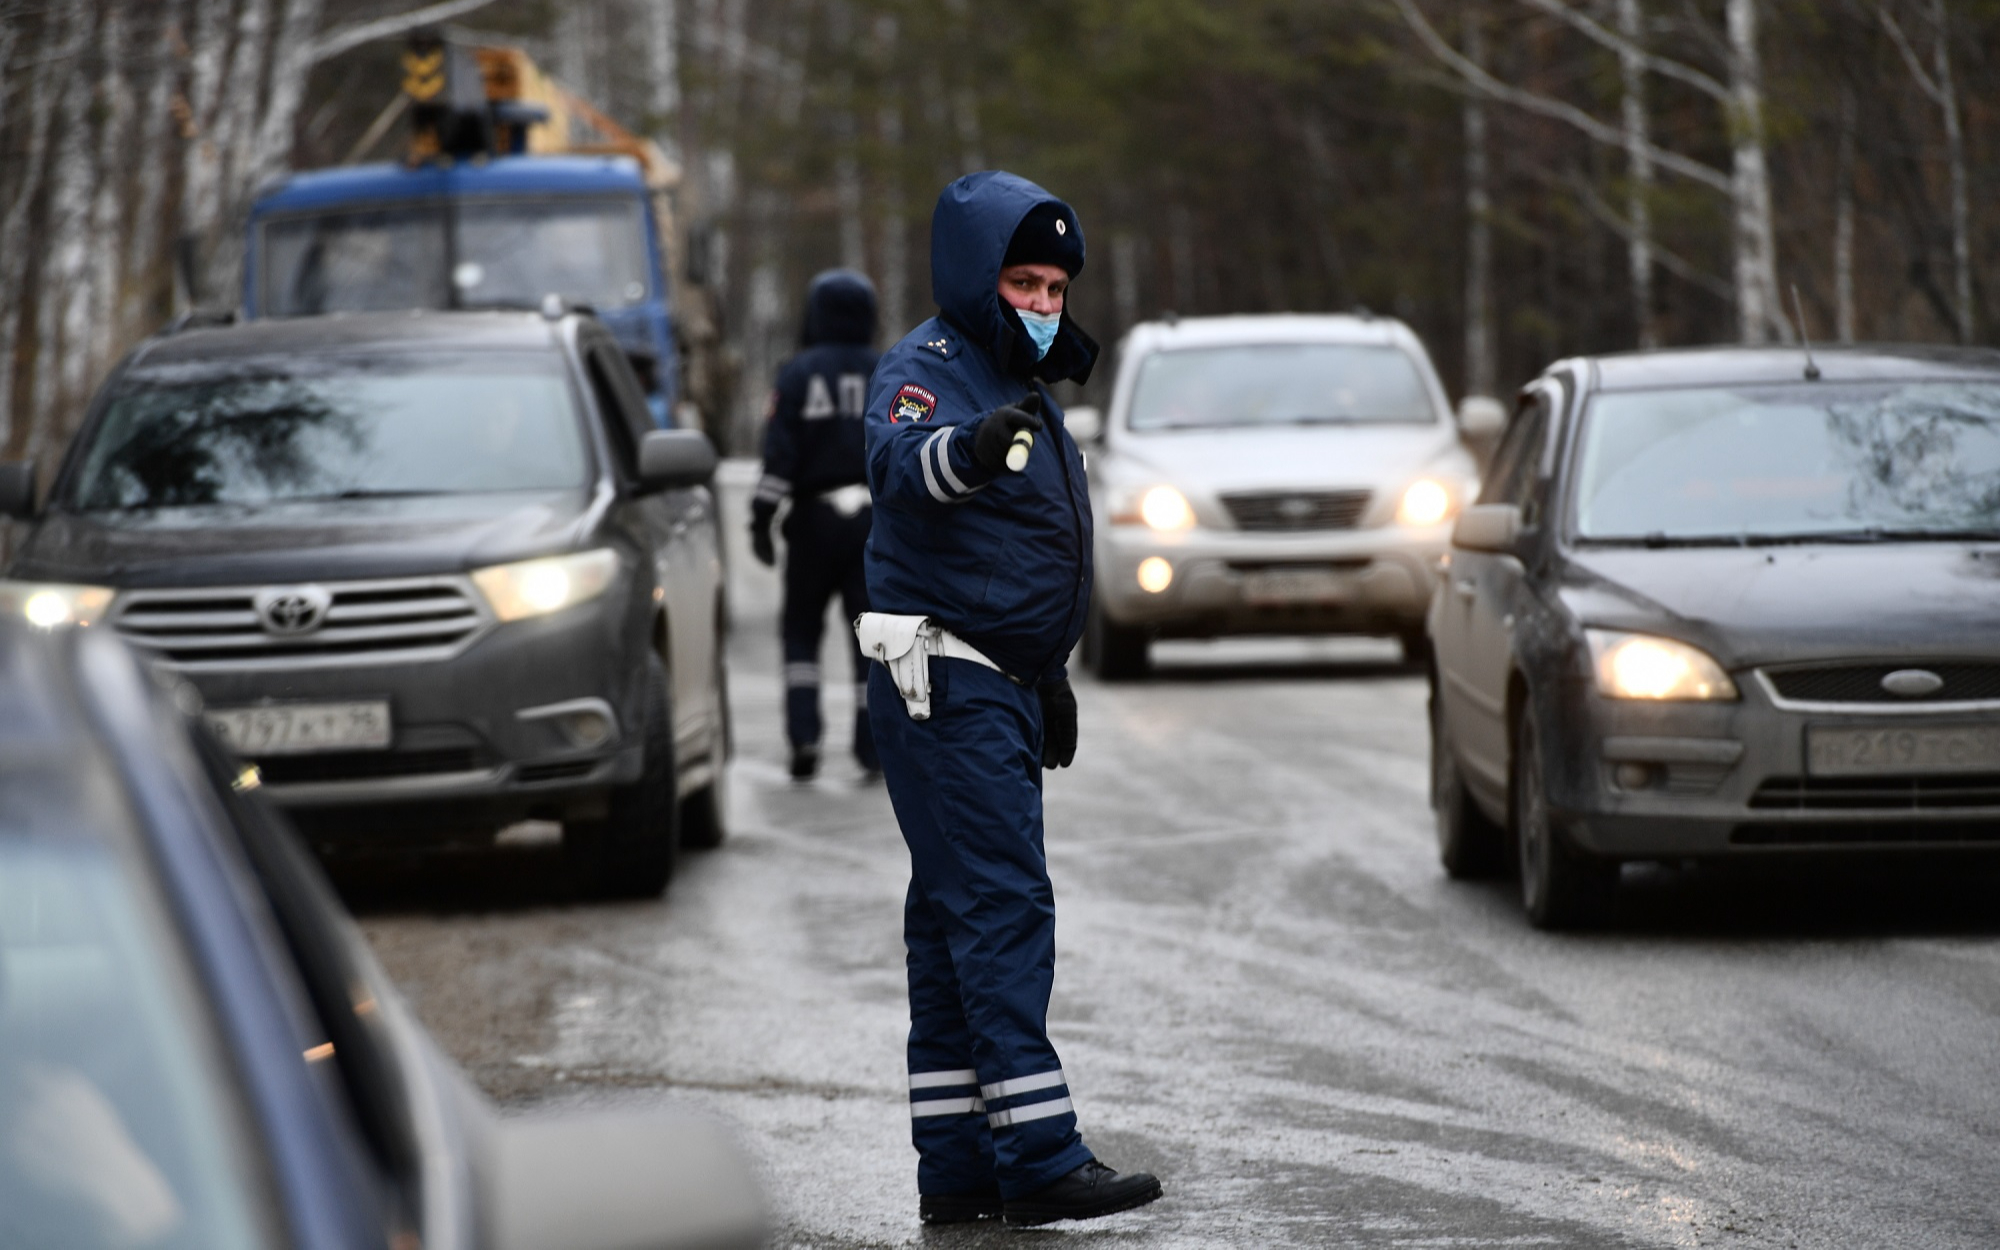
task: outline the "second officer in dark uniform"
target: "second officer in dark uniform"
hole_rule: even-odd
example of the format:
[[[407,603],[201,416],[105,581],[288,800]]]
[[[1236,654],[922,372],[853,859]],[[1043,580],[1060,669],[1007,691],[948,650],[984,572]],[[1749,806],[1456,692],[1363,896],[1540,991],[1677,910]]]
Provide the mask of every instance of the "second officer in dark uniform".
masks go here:
[[[869,607],[862,560],[872,521],[863,454],[863,412],[870,378],[876,364],[877,300],[871,281],[855,270],[837,269],[818,274],[808,287],[800,350],[779,370],[765,438],[763,473],[752,503],[752,542],[755,555],[765,565],[775,564],[774,517],[787,498],[792,506],[782,529],[787,543],[781,623],[791,777],[802,780],[815,776],[821,760],[820,655],[828,602],[837,594],[843,602],[843,620],[850,621]],[[865,771],[877,770],[876,749],[869,725],[865,661],[854,652],[856,712],[852,750]]]

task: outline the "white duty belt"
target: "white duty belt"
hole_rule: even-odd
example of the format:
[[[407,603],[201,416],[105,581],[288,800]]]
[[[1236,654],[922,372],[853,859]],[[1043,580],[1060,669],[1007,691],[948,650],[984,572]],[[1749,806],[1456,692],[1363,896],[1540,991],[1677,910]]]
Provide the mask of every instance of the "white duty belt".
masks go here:
[[[870,489],[866,484],[855,483],[821,492],[818,498],[833,508],[839,516],[852,518],[872,505]]]
[[[930,693],[929,660],[932,656],[967,660],[1006,675],[995,662],[927,616],[865,612],[855,619],[855,630],[862,654],[886,666],[913,720],[922,721],[930,717]]]

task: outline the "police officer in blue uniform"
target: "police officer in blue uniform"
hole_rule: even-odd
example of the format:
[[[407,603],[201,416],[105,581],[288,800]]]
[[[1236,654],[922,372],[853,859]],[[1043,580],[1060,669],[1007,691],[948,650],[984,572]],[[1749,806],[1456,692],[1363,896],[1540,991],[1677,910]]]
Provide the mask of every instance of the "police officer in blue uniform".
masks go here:
[[[762,476],[752,501],[751,535],[754,555],[768,567],[777,559],[771,529],[781,502],[792,500],[783,530],[787,543],[781,623],[791,777],[801,781],[815,776],[821,759],[820,656],[827,604],[838,593],[848,621],[869,608],[862,562],[871,522],[864,468],[863,408],[876,360],[877,300],[871,281],[854,270],[836,269],[816,275],[808,289],[799,350],[779,371],[766,430]],[[856,703],[853,750],[864,771],[878,770],[866,699],[866,660],[854,652]]]
[[[863,617],[862,644],[873,660],[869,694],[884,777],[913,861],[904,919],[912,1022],[907,1058],[922,1220],[937,1224],[1003,1216],[1018,1225],[1095,1217],[1152,1202],[1162,1191],[1154,1176],[1118,1173],[1096,1160],[1078,1133],[1068,1078],[1045,1030],[1054,969],[1054,901],[1043,848],[1042,769],[1069,765],[1076,746],[1076,706],[1064,665],[1082,630],[1090,592],[1091,516],[1082,460],[1046,383],[1087,378],[1099,349],[1062,311],[1068,282],[1084,265],[1083,233],[1071,207],[1016,175],[990,171],[963,176],[942,192],[932,220],[932,287],[940,312],[884,354],[871,385],[866,427],[869,483],[876,503],[866,571],[875,616]]]

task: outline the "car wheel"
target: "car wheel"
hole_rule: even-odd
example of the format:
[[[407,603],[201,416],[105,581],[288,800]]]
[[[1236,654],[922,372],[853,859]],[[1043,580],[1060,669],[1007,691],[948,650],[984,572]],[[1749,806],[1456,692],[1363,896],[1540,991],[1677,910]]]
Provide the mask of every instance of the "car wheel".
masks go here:
[[[1149,638],[1145,629],[1119,625],[1108,618],[1094,595],[1088,611],[1083,643],[1084,663],[1101,679],[1108,682],[1144,678],[1150,671]]]
[[[1397,639],[1400,646],[1404,663],[1409,666],[1422,666],[1429,663],[1432,652],[1427,632],[1421,627],[1402,631],[1397,634]]]
[[[674,872],[680,837],[670,689],[664,663],[649,651],[641,778],[612,792],[605,818],[564,823],[563,848],[584,889],[595,896],[635,898],[659,896],[666,888]]]
[[[727,836],[727,761],[733,753],[733,736],[728,695],[727,672],[718,637],[712,691],[717,709],[717,722],[711,746],[711,774],[708,783],[683,801],[681,813],[681,844],[684,848],[713,849],[722,845]]]
[[[1546,796],[1545,755],[1533,714],[1522,714],[1516,733],[1511,786],[1515,839],[1518,848],[1522,901],[1530,923],[1541,930],[1575,927],[1595,918],[1615,885],[1617,865],[1577,851],[1569,845],[1552,818]]]
[[[1431,701],[1431,796],[1441,863],[1448,877],[1461,880],[1499,876],[1506,864],[1505,830],[1482,812],[1468,792],[1455,755],[1448,742],[1440,700],[1433,694]]]

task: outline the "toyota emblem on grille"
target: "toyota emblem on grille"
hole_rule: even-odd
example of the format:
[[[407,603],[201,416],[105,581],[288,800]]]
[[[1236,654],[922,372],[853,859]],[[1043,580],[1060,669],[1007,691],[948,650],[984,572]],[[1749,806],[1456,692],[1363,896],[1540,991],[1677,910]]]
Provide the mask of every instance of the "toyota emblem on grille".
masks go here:
[[[1276,512],[1287,521],[1302,521],[1314,515],[1318,509],[1314,501],[1306,498],[1292,497],[1280,500],[1275,507]]]
[[[256,593],[254,605],[261,627],[269,634],[282,637],[303,635],[318,629],[323,623],[331,602],[331,593],[320,586],[299,586],[264,590]]]
[[[1938,674],[1922,669],[1906,669],[1892,672],[1881,678],[1880,685],[1885,692],[1907,698],[1919,698],[1934,694],[1944,686],[1944,680]]]

